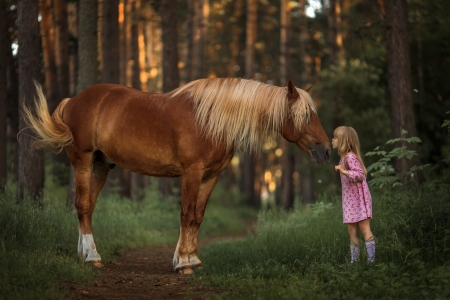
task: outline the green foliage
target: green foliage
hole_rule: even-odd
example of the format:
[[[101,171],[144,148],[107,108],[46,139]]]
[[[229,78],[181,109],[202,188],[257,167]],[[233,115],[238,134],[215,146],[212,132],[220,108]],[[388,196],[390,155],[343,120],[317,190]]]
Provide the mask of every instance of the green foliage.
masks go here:
[[[450,138],[450,119],[446,119],[446,121],[445,119],[442,125],[442,127],[447,129],[447,133]],[[450,111],[448,111],[447,114],[450,114]]]
[[[355,128],[362,141],[362,152],[372,149],[389,138],[390,132],[387,128],[390,128],[389,109],[389,104],[386,94],[386,88],[380,85],[382,70],[358,59],[353,59],[346,62],[342,62],[320,72],[321,85],[316,88],[321,97],[322,105],[319,110],[321,120],[330,137],[335,125],[333,120],[339,120],[347,126],[351,126]]]
[[[421,171],[430,166],[429,164],[418,166],[413,166],[409,171],[404,174],[395,172],[392,162],[393,159],[406,159],[411,160],[417,153],[416,151],[407,149],[406,144],[422,143],[418,137],[407,137],[407,131],[402,129],[402,137],[388,140],[385,144],[390,145],[396,143],[401,143],[402,147],[396,147],[388,152],[381,150],[379,146],[378,146],[372,151],[366,153],[366,156],[377,156],[381,157],[378,161],[367,167],[367,171],[374,178],[368,181],[369,185],[381,187],[395,185],[399,184],[404,177],[410,177],[418,171]],[[369,172],[373,171],[373,173]]]
[[[414,190],[404,187],[393,190],[376,190],[373,194],[374,219],[370,222],[377,241],[376,263],[372,265],[365,263],[365,247],[361,247],[361,259],[359,263],[350,264],[349,243],[346,225],[342,224],[341,209],[336,197],[330,204],[329,199],[321,198],[322,202],[295,210],[290,213],[279,211],[266,212],[260,215],[257,234],[249,239],[216,243],[209,246],[202,252],[204,269],[196,273],[197,280],[204,285],[215,285],[229,290],[223,294],[217,295],[216,299],[415,299],[419,298],[432,299],[445,299],[450,297],[450,267],[447,263],[450,259],[450,204],[448,197],[450,190],[449,176],[423,185],[422,189]]]
[[[60,290],[62,281],[91,282],[96,271],[83,265],[77,256],[78,224],[77,214],[65,210],[66,188],[51,185],[50,179],[45,190],[44,207],[37,207],[30,199],[18,205],[15,201],[15,186],[9,183],[5,193],[0,196],[0,299],[67,299],[71,296]],[[176,243],[178,236],[180,207],[175,201],[163,202],[158,199],[157,188],[150,188],[141,204],[114,195],[104,194],[99,197],[93,217],[93,228],[96,245],[104,263],[112,260],[125,249],[161,244]],[[208,237],[223,234],[229,234],[246,231],[243,220],[256,217],[250,210],[236,208],[234,204],[224,205],[220,194],[214,193],[211,198],[200,233],[201,237]]]

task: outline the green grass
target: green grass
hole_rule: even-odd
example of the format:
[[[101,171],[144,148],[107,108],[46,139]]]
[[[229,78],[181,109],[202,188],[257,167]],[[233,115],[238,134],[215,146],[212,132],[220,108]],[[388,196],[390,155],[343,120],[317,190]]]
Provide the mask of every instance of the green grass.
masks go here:
[[[226,293],[215,296],[219,299],[418,299],[448,299],[450,295],[450,182],[448,177],[444,180],[428,183],[421,189],[411,187],[388,190],[372,190],[374,217],[371,223],[377,241],[376,256],[377,262],[373,265],[366,264],[365,246],[361,247],[361,262],[350,265],[349,244],[346,225],[342,223],[342,215],[339,197],[322,197],[321,202],[305,208],[298,208],[289,213],[277,211],[260,214],[257,233],[252,238],[211,244],[201,252],[204,269],[196,273],[196,280],[201,281],[203,285],[212,285],[230,289]]]
[[[26,200],[16,205],[14,185],[9,184],[5,193],[0,195],[0,299],[67,299],[72,296],[61,290],[61,282],[68,281],[90,283],[97,271],[83,265],[77,256],[78,224],[76,213],[65,211],[66,188],[54,186],[48,180],[45,191],[44,206],[40,208]],[[93,215],[93,231],[97,248],[104,262],[110,261],[123,250],[131,248],[172,243],[176,243],[178,238],[180,210],[176,199],[170,199],[164,202],[160,201],[156,190],[149,188],[144,199],[140,204],[108,194],[100,195]],[[225,205],[220,196],[223,191],[218,187],[217,192],[213,193],[200,232],[201,238],[234,233],[245,231],[244,219],[256,218],[256,213],[245,209],[237,209],[233,203]]]

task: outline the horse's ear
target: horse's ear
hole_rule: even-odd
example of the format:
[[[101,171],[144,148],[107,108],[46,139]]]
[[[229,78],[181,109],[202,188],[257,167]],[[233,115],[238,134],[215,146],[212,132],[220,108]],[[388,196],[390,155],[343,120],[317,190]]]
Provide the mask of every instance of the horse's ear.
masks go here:
[[[288,94],[289,98],[298,98],[299,95],[297,90],[295,86],[294,85],[291,80],[288,80],[288,87],[287,85],[288,90]]]
[[[312,85],[310,86],[309,87],[304,90],[309,93],[309,92],[313,86]]]

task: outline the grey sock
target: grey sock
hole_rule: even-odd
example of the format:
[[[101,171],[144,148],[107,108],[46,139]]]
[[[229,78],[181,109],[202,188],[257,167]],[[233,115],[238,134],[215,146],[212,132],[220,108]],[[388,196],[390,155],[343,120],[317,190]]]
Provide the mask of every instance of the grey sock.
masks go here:
[[[357,262],[359,260],[360,252],[359,247],[355,245],[350,245],[351,259],[351,263]]]
[[[370,263],[374,263],[375,261],[375,240],[373,240],[365,242],[367,253],[367,262]]]

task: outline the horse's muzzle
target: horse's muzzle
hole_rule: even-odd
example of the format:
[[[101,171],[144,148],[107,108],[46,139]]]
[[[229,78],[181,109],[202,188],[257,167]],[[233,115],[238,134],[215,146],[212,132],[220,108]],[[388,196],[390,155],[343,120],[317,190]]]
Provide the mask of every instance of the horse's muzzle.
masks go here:
[[[318,164],[324,164],[329,162],[330,160],[330,149],[327,147],[323,145],[319,144],[320,145],[315,145],[310,148],[310,152],[311,156],[315,159]]]

